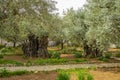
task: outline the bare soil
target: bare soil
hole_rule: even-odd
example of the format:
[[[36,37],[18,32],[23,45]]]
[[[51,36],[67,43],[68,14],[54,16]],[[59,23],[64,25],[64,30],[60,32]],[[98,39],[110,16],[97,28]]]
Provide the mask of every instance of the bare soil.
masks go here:
[[[11,55],[7,56],[4,56],[4,59],[7,60],[13,60],[25,63],[26,62],[29,60],[35,60],[37,58],[30,58],[28,59],[24,57],[22,53],[21,52],[20,54],[21,50],[18,51],[20,52],[16,54],[9,56]],[[76,59],[74,56],[74,54],[61,54],[61,58],[66,58],[64,59],[72,60]],[[103,62],[103,61],[98,60],[94,58],[90,59],[88,59],[88,61],[93,62]],[[109,51],[112,52],[117,52],[115,51],[120,52],[120,49],[112,48],[110,48]],[[48,50],[60,50],[56,47],[54,47],[50,48],[49,46]],[[112,59],[113,60],[109,60],[109,62],[120,62],[120,61],[119,61]],[[78,47],[78,49],[79,49],[79,48]]]
[[[25,63],[29,60],[32,61],[37,59],[39,58],[24,58],[24,56],[19,54],[15,54],[15,55],[8,56],[4,56],[4,58],[2,59],[7,60],[14,60],[20,62]],[[70,60],[78,59],[79,58],[75,58],[74,55],[75,54],[61,54],[61,58],[67,59]],[[101,61],[95,58],[87,58],[87,62],[88,61],[91,63],[103,63],[103,61]],[[113,63],[114,62],[120,62],[119,60],[111,59],[109,59],[109,62]]]
[[[14,76],[6,78],[0,78],[0,80],[55,80],[55,79],[57,76],[57,72],[53,71],[51,72],[41,72],[30,74],[23,75],[19,76]]]
[[[30,74],[19,76],[14,76],[6,78],[0,78],[0,80],[56,80],[56,79],[58,75],[59,74],[55,71],[50,71],[52,72],[41,72]],[[92,74],[94,78],[94,80],[120,80],[120,68],[108,68],[110,69],[106,68],[100,68],[102,69],[92,70],[88,71],[91,73],[89,74]],[[72,75],[70,80],[77,80],[76,75]]]

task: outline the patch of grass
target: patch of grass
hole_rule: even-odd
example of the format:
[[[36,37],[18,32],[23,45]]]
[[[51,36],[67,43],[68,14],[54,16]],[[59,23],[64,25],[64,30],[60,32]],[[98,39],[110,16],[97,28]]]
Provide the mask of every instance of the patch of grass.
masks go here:
[[[61,58],[62,59],[52,58],[50,59],[39,59],[31,62],[30,64],[44,65],[49,64],[61,64],[74,63],[87,62],[87,60],[83,58],[79,59],[70,60]]]
[[[17,75],[21,75],[30,73],[30,72],[25,70],[17,71],[10,71],[4,68],[2,69],[0,69],[0,77],[8,77]]]
[[[80,62],[87,62],[87,60],[83,58],[79,59],[76,59],[72,61],[75,62],[77,63]]]
[[[10,52],[9,48],[2,48],[0,52],[3,53],[5,53]]]
[[[87,80],[94,80],[93,76],[89,74],[87,76]]]
[[[0,59],[3,59],[4,57],[4,55],[2,54],[0,54]]]
[[[58,70],[58,73],[62,73],[62,74],[69,74],[69,76],[75,74],[78,79],[77,80],[94,80],[93,76],[89,72],[88,69],[80,68],[79,69]],[[62,75],[62,77],[60,75],[61,79],[60,80],[67,80],[63,78],[63,76],[65,77],[66,75]],[[59,80],[59,79],[58,80]]]
[[[73,63],[86,62],[87,60],[83,58],[82,59],[78,59],[72,60],[64,59],[60,58],[62,59],[59,59],[55,58],[57,59],[53,58],[51,59],[39,59],[32,62],[34,64],[42,65],[51,64],[60,64]]]
[[[79,69],[78,76],[78,80],[93,80],[93,76],[90,74],[89,73],[87,69],[81,69],[80,71]]]
[[[116,57],[120,58],[120,53],[116,53],[115,56]]]
[[[6,55],[10,55],[19,54],[23,53],[21,49],[21,47],[14,47],[16,48],[10,47],[5,47],[1,49],[0,52],[1,53]]]
[[[82,54],[84,53],[80,52],[73,52],[75,58],[80,58],[84,56]]]
[[[70,54],[70,51],[68,49],[64,49],[59,52],[62,54]]]
[[[110,53],[103,53],[105,54],[99,57],[98,56],[98,60],[104,61],[105,62],[109,62],[110,57],[111,59],[112,53],[108,52]]]
[[[70,75],[68,73],[64,72],[59,72],[58,76],[56,80],[70,80]]]
[[[5,48],[3,47],[5,46],[0,44],[0,49]]]
[[[60,53],[59,53],[56,51],[51,50],[50,52],[49,50],[49,52],[51,56],[51,58],[55,58],[60,59]]]
[[[46,64],[54,64],[65,63],[69,61],[66,59],[39,59],[35,61],[35,64],[43,65]]]
[[[58,51],[62,54],[74,54],[72,53],[77,51],[76,48],[68,49],[70,48],[66,48],[64,49],[60,51]]]
[[[0,64],[10,64],[18,66],[22,66],[23,64],[20,62],[15,61],[11,60],[0,60]]]
[[[78,76],[78,80],[85,80],[85,75],[80,73]]]
[[[112,53],[105,53],[104,56],[105,58],[110,59],[112,55]]]
[[[5,47],[1,49],[0,52],[4,54],[11,53],[15,53],[16,49],[17,48]]]
[[[104,57],[105,56],[100,56],[102,57],[98,57],[98,60],[106,62],[109,62],[109,59]]]
[[[29,60],[28,60],[25,65],[26,66],[32,66],[34,64]]]

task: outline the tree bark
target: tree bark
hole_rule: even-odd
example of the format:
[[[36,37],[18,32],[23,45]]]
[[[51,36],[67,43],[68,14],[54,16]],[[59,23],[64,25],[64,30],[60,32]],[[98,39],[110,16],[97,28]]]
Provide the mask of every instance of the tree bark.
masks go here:
[[[88,45],[86,41],[84,43],[84,55],[85,57],[89,56],[94,57],[102,56],[102,52],[95,44]],[[94,48],[93,46],[94,45]]]
[[[47,49],[48,45],[48,36],[42,36],[40,39],[34,35],[29,35],[28,38],[27,42],[26,40],[22,47],[22,49],[26,57],[36,57],[45,58],[49,58],[50,57]]]
[[[63,40],[61,43],[61,50],[63,50],[64,46]]]
[[[13,47],[16,47],[16,42],[13,42]]]
[[[39,47],[38,52],[38,56],[42,58],[49,58],[50,56],[47,49],[48,45],[48,36],[42,36],[42,37],[39,41]]]

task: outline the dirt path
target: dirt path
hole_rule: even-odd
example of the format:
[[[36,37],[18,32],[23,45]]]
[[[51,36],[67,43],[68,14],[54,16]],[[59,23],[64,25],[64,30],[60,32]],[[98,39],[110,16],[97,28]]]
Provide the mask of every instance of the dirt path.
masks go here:
[[[50,71],[60,69],[65,69],[78,68],[88,68],[93,66],[96,67],[120,67],[120,63],[101,63],[97,64],[75,64],[61,65],[47,65],[39,66],[35,66],[25,67],[27,66],[19,67],[0,67],[0,69],[6,68],[7,69],[13,71],[17,70],[21,70],[34,71]]]

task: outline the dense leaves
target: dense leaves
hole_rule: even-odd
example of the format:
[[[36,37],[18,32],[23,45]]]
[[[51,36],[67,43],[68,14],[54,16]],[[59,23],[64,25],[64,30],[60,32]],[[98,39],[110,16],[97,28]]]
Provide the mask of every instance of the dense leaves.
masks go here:
[[[63,18],[59,17],[57,14],[53,14],[53,11],[56,10],[55,6],[55,2],[51,0],[1,0],[0,3],[0,37],[8,41],[10,41],[14,43],[21,42],[29,41],[30,42],[29,46],[35,43],[35,45],[25,49],[30,49],[34,50],[36,49],[32,49],[37,46],[38,48],[36,52],[47,52],[47,44],[48,38],[51,40],[55,40],[60,42],[62,46],[61,50],[63,47],[64,42],[67,42],[73,45],[73,44],[77,46],[83,47],[85,55],[85,56],[90,55],[95,56],[93,57],[100,56],[105,51],[103,50],[107,50],[110,45],[110,44],[114,44],[118,46],[120,45],[120,1],[118,0],[87,0],[87,2],[82,9],[74,10],[72,8],[65,12]],[[34,39],[30,38],[28,37],[32,35],[34,35]],[[37,40],[38,44],[36,44],[35,40]],[[31,39],[32,40],[34,41],[32,43]],[[46,43],[44,44],[41,43]]]
[[[88,54],[94,54],[94,56],[99,55],[97,56],[101,55],[101,53],[109,47],[110,47],[110,44],[113,44],[120,45],[120,26],[120,18],[119,20],[120,15],[119,11],[120,7],[117,5],[120,5],[120,4],[119,0],[112,1],[110,0],[87,0],[87,4],[85,5],[83,9],[78,9],[80,10],[75,11],[72,9],[68,10],[64,18],[65,21],[67,25],[69,33],[68,37],[70,38],[71,42],[76,42],[78,46],[82,45],[84,48],[84,52]]]

